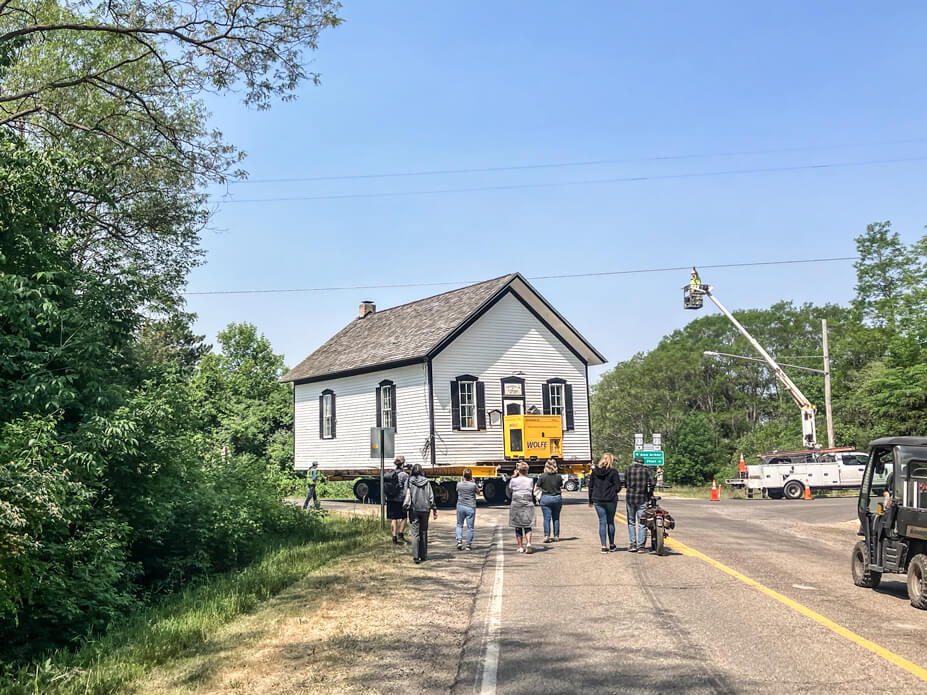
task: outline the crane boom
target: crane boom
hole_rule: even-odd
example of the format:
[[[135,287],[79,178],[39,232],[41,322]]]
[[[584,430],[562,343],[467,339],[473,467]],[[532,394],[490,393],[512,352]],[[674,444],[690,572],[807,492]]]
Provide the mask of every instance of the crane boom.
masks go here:
[[[686,288],[691,295],[706,295],[732,323],[762,357],[788,392],[801,411],[803,444],[808,448],[817,448],[815,415],[816,409],[798,387],[760,344],[711,292],[711,286],[698,283]]]

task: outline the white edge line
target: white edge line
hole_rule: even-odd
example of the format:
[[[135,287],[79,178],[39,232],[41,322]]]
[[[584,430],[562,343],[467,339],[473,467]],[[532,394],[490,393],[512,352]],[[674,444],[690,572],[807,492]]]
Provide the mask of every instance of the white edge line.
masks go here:
[[[496,527],[496,556],[495,573],[488,610],[487,625],[483,647],[482,674],[479,691],[479,695],[496,695],[497,676],[500,652],[501,615],[502,609],[504,562],[503,539],[502,527]]]

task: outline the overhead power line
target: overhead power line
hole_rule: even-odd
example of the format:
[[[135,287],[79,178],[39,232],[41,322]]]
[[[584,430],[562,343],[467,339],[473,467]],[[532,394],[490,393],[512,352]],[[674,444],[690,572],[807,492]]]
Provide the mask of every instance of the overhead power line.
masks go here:
[[[761,167],[682,173],[616,177],[568,181],[484,186],[406,191],[355,193],[247,199],[224,199],[219,196],[212,196],[218,204],[292,202],[328,200],[403,197],[428,195],[549,188],[663,180],[700,178],[735,175],[797,171],[801,170],[830,169],[875,165],[927,161],[927,155],[913,157],[824,163],[771,167]]]
[[[618,164],[717,158],[820,151],[917,144],[927,143],[927,137],[903,140],[802,146],[749,150],[677,154],[624,158],[498,166],[470,168],[457,168],[360,174],[331,175],[234,180],[226,182],[229,185],[284,183],[377,179],[485,173],[611,165]]]
[[[355,290],[388,289],[456,285],[462,286],[481,282],[478,280],[468,280],[464,281],[444,281],[413,283],[337,286],[302,288],[233,290],[197,291],[182,293],[188,296],[259,294],[282,293],[298,293]],[[693,266],[682,266],[593,272],[527,277],[528,280],[568,279],[576,278],[687,271]],[[822,263],[858,260],[856,256],[823,258],[718,264],[696,264],[697,268],[708,269],[736,268],[777,265]]]

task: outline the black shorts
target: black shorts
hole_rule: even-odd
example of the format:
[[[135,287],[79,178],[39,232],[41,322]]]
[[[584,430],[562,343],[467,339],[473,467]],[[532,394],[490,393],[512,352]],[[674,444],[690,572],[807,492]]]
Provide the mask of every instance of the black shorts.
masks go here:
[[[398,501],[391,501],[387,500],[386,505],[386,515],[387,519],[394,520],[404,519],[407,515],[403,508],[403,503]]]

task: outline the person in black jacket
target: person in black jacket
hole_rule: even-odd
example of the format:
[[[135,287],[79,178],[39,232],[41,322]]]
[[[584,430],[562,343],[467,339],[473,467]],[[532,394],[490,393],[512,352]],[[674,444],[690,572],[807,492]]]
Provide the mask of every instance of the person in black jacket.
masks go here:
[[[599,532],[602,553],[613,552],[617,549],[614,542],[615,530],[615,516],[617,508],[618,498],[622,485],[619,473],[613,468],[614,460],[613,454],[604,453],[588,478],[589,506],[595,508],[599,521]],[[606,546],[606,536],[608,543]]]

